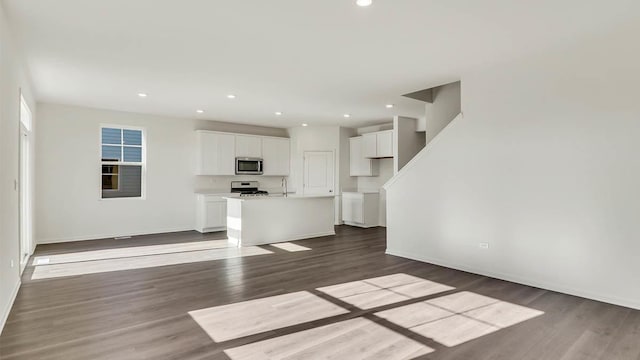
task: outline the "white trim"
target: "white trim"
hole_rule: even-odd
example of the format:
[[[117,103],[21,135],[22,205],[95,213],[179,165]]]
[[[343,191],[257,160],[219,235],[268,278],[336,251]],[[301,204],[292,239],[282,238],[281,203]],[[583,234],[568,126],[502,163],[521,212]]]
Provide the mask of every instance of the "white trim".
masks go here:
[[[380,224],[370,225],[368,226],[364,224],[360,223],[353,222],[347,221],[343,221],[344,225],[362,228],[368,228],[381,227],[381,225]],[[386,227],[385,225],[384,227]]]
[[[33,114],[27,102],[22,93],[22,91],[20,88],[20,109],[19,116],[20,124],[23,125],[27,132],[31,132],[33,128]],[[23,121],[26,119],[27,121]]]
[[[71,237],[59,238],[52,238],[38,239],[36,244],[43,244],[62,243],[80,241],[86,241],[108,239],[112,239],[118,237],[138,236],[145,235],[151,235],[168,233],[190,231],[195,231],[193,227],[179,227],[175,228],[171,228],[161,229],[149,231],[143,231],[127,233],[96,234],[90,235],[83,235]]]
[[[0,320],[0,335],[1,335],[9,315],[21,286],[21,281],[19,278],[11,294],[7,307],[3,312],[2,317]]]
[[[415,253],[407,253],[387,248],[386,254],[432,264],[453,269],[489,277],[512,282],[543,289],[562,293],[616,305],[640,310],[640,302],[636,299],[628,299],[613,297],[606,295],[593,293],[561,284],[552,282],[542,282],[518,277],[511,275],[481,270],[462,264],[453,264],[442,260],[419,255]]]

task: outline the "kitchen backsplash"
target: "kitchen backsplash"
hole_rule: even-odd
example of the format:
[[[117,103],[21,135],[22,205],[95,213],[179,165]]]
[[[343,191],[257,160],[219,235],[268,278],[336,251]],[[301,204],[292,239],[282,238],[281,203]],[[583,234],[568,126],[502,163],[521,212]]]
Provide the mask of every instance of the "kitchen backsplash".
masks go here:
[[[207,189],[224,190],[229,190],[231,181],[258,181],[261,189],[267,190],[274,189],[281,189],[281,184],[282,176],[196,176],[195,179],[194,189],[199,190]],[[288,188],[292,188],[290,184]]]

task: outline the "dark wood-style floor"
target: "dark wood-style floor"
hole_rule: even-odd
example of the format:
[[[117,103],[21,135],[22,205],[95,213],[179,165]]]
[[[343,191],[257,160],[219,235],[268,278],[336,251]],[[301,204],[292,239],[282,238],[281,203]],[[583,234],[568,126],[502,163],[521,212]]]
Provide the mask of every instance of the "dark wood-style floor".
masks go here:
[[[385,232],[384,228],[362,229],[340,226],[336,236],[298,241],[300,245],[311,247],[312,251],[288,252],[269,246],[263,246],[274,254],[50,279],[32,280],[33,266],[29,266],[23,277],[23,284],[0,339],[0,359],[229,359],[223,350],[328,323],[321,320],[216,344],[190,316],[189,311],[305,290],[389,274],[405,273],[454,287],[459,291],[469,291],[542,311],[543,315],[454,347],[447,347],[396,326],[393,330],[435,349],[434,353],[423,355],[423,359],[501,359],[506,360],[575,359],[640,360],[640,311],[530,287],[391,256],[385,254]],[[137,237],[127,240],[105,240],[38,246],[35,256],[123,247],[188,242],[225,238],[223,233],[204,235],[192,232]],[[350,313],[332,318],[336,321],[357,317],[375,318],[370,315],[379,309],[365,311],[352,308]],[[409,301],[423,301],[435,295]]]

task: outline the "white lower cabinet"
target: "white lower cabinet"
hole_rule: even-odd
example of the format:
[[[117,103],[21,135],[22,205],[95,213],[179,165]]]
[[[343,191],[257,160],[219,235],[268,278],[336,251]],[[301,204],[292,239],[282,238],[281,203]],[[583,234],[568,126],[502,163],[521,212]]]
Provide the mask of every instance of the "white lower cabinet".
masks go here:
[[[345,224],[355,226],[364,227],[364,228],[377,226],[379,225],[378,204],[379,194],[377,193],[349,192],[342,192],[342,220]]]
[[[197,197],[197,209],[196,230],[202,233],[209,232],[226,230],[227,226],[227,200],[218,195],[209,195],[199,194]]]

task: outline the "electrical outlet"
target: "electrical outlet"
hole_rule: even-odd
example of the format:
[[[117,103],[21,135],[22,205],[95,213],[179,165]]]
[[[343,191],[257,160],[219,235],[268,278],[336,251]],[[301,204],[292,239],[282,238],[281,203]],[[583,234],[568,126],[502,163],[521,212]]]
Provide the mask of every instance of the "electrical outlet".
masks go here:
[[[14,260],[10,260],[10,267],[13,268],[15,264],[14,265]]]
[[[489,243],[487,242],[482,242],[480,243],[479,244],[479,248],[484,249],[489,249]]]

